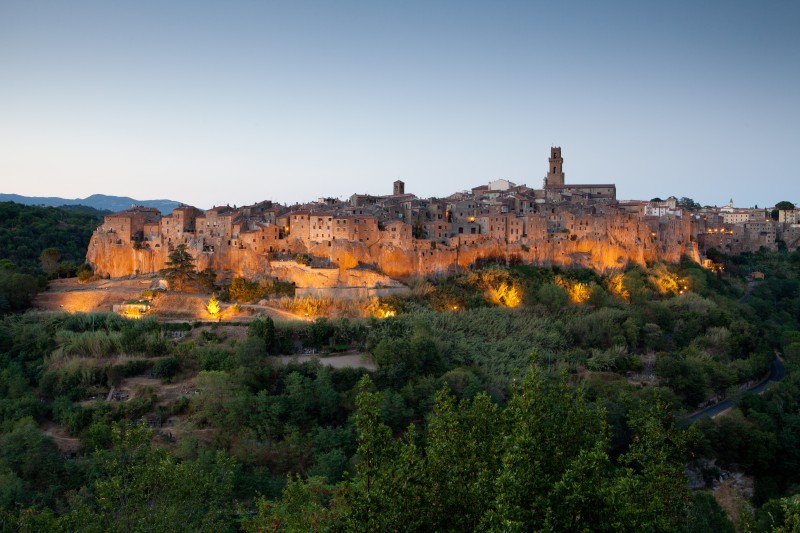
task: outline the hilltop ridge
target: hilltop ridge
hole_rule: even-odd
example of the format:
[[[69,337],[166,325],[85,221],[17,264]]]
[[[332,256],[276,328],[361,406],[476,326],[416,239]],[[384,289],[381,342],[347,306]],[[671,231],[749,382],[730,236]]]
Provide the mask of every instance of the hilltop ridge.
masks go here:
[[[163,214],[169,213],[182,203],[167,199],[145,200],[139,200],[128,197],[113,196],[100,194],[94,194],[82,199],[70,199],[58,197],[32,197],[15,194],[0,193],[0,202],[9,201],[25,205],[33,205],[58,207],[66,205],[82,205],[92,207],[96,209],[116,212],[129,208],[134,205],[156,208]]]

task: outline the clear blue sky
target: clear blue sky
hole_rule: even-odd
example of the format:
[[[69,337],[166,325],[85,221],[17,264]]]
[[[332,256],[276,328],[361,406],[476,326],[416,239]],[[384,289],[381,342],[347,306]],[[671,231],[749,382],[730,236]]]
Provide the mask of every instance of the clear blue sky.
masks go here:
[[[204,208],[227,203],[240,205],[267,199],[290,202],[363,193],[386,194],[399,176],[417,196],[445,195],[499,178],[541,187],[551,144],[563,146],[567,182],[616,182],[620,199],[689,196],[705,204],[770,205],[783,199],[800,202],[800,2],[792,1],[471,2],[467,1],[379,2],[68,1],[0,0],[0,192],[77,198],[95,193],[181,200]]]

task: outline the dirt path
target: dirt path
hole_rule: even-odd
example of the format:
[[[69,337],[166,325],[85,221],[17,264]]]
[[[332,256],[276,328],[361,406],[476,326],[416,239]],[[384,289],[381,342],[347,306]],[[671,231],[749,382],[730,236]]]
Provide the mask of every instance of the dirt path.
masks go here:
[[[266,314],[275,320],[290,321],[306,321],[313,320],[313,318],[299,315],[272,306],[253,304],[242,304],[239,306],[243,309],[252,310],[255,314],[262,313]],[[253,318],[258,318],[254,316]]]
[[[42,427],[43,433],[49,436],[53,439],[59,450],[63,453],[77,453],[81,447],[81,442],[79,438],[69,436],[65,428],[56,424],[53,422],[49,422]]]
[[[376,366],[368,354],[357,354],[349,354],[326,357],[320,357],[316,355],[305,355],[283,356],[278,357],[284,365],[293,362],[303,363],[317,359],[322,364],[336,369],[347,368],[364,368],[370,371],[376,370]]]
[[[159,379],[140,376],[127,378],[122,381],[117,389],[120,390],[130,391],[130,395],[129,399],[133,399],[136,395],[136,391],[150,386],[157,397],[157,405],[165,405],[172,401],[179,399],[182,396],[191,396],[197,390],[194,384],[195,377],[172,383],[164,383]]]

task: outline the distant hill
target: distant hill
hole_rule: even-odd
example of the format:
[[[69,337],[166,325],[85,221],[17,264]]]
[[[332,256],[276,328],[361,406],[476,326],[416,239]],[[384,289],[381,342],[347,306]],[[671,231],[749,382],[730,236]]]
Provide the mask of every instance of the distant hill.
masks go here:
[[[133,198],[95,194],[83,199],[68,199],[57,197],[30,197],[14,194],[0,194],[0,202],[9,201],[25,205],[50,206],[57,207],[67,205],[82,205],[92,207],[99,210],[106,210],[114,212],[120,211],[128,208],[135,204],[159,209],[163,214],[167,214],[180,205],[180,202],[165,199],[149,200],[137,200]]]

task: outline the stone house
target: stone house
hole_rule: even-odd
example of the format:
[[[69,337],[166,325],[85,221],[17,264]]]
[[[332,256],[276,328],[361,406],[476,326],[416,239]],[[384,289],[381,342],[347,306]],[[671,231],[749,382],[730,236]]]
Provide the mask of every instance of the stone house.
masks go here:
[[[412,229],[411,225],[401,221],[392,221],[385,224],[385,227],[382,233],[381,241],[390,243],[395,246],[406,249],[413,248]]]

